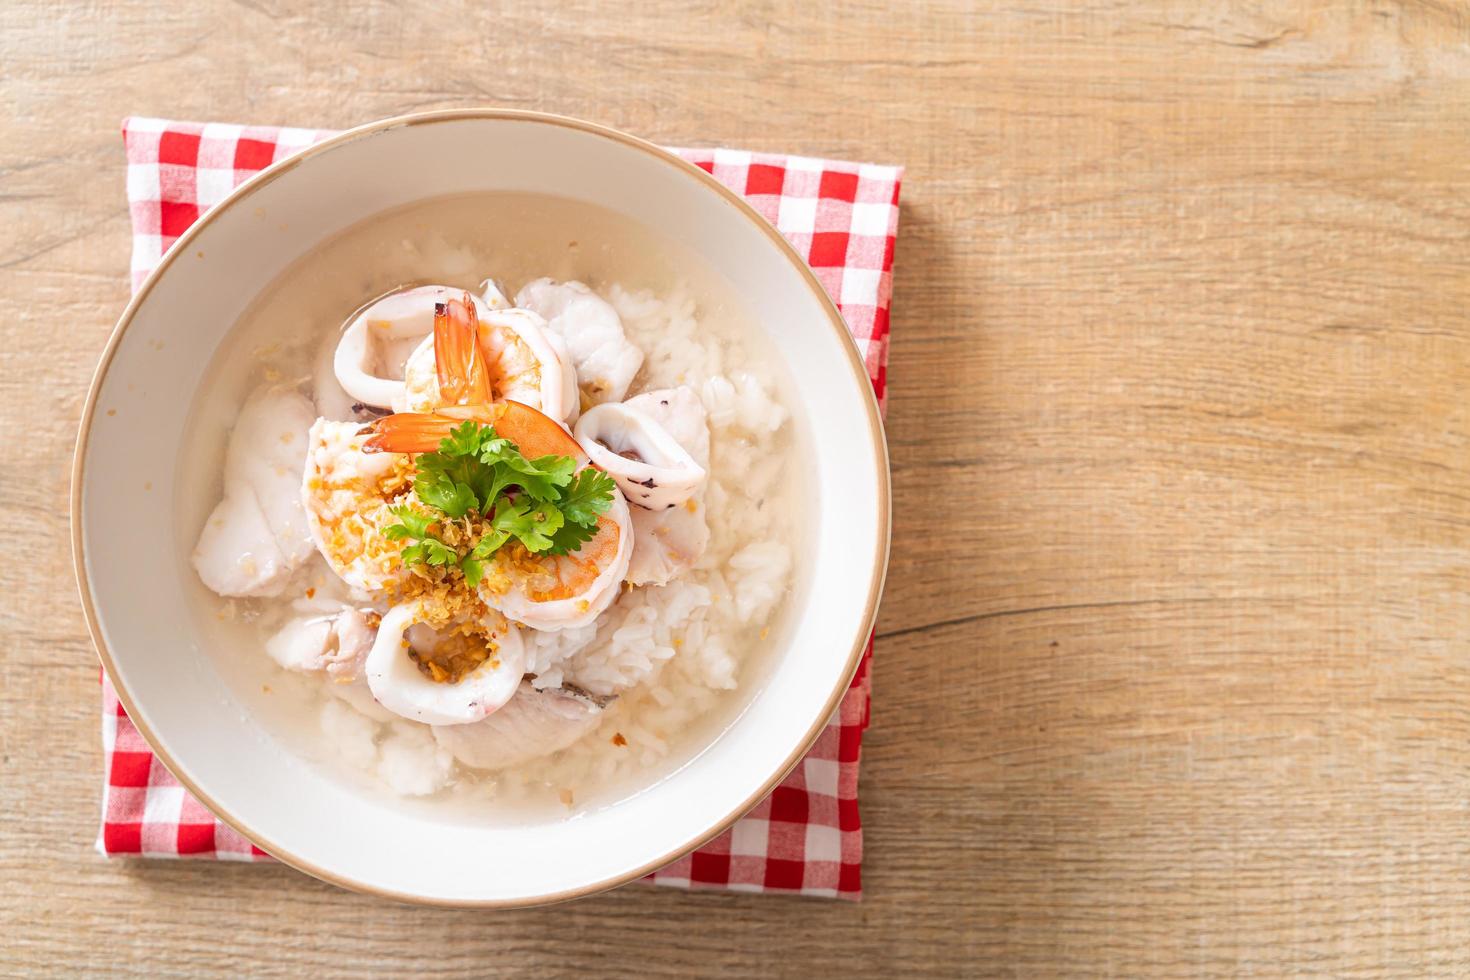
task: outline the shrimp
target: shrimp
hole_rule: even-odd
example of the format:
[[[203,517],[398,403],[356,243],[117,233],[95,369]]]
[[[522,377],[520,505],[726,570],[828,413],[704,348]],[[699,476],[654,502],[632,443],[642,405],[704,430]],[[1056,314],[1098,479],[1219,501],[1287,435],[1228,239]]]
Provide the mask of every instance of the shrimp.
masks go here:
[[[497,434],[513,442],[524,456],[533,459],[543,455],[571,456],[583,467],[590,461],[582,447],[562,426],[536,410],[519,402],[500,402],[488,405],[452,406],[425,413],[398,413],[380,418],[364,429],[370,434],[363,444],[364,452],[419,453],[435,451],[452,430],[468,419],[495,427]]]
[[[548,336],[543,318],[531,311],[512,309],[481,312],[466,293],[464,300],[450,300],[435,305],[433,334],[412,353],[405,367],[405,396],[399,410],[422,411],[450,405],[487,404],[493,401],[513,400],[536,409],[559,421],[568,417],[577,407],[576,378],[559,342]]]
[[[311,427],[301,495],[312,540],[333,571],[349,585],[365,592],[378,591],[398,581],[402,574],[398,545],[385,539],[381,529],[397,521],[389,509],[410,494],[413,468],[407,457],[376,454],[366,450],[362,424],[318,419]]]
[[[615,487],[612,506],[599,517],[597,532],[574,553],[559,556],[531,553],[513,541],[496,552],[478,589],[482,603],[532,628],[549,631],[579,627],[591,622],[616,599],[631,556],[633,542],[631,516],[624,496]],[[420,453],[436,450],[441,440],[466,419],[494,426],[497,434],[513,443],[528,459],[546,455],[571,456],[581,468],[591,464],[587,454],[562,425],[532,408],[516,402],[502,402],[491,405],[451,407],[432,413],[402,413],[380,419],[364,430],[370,433],[363,446],[366,453]]]
[[[525,667],[524,643],[517,629],[497,614],[446,635],[418,628],[431,617],[423,602],[415,600],[396,605],[384,616],[364,665],[369,688],[381,706],[407,719],[434,725],[461,725],[480,721],[509,701],[519,687]],[[444,663],[467,670],[447,670]]]
[[[433,390],[432,404],[437,406],[450,405],[485,404],[492,400],[491,378],[485,356],[477,339],[476,315],[467,293],[461,301],[450,300],[435,305],[432,341],[427,348],[433,355],[435,366],[434,380],[431,386]],[[415,384],[410,390],[410,401],[416,400],[419,386]]]
[[[336,345],[331,364],[336,381],[347,395],[364,405],[385,409],[406,408],[406,391],[403,370],[404,361],[434,329],[436,308],[460,293],[480,317],[489,315],[492,310],[507,304],[494,284],[486,280],[483,299],[444,285],[421,286],[394,292],[371,303],[350,321]]]
[[[502,547],[496,554],[479,588],[481,602],[534,629],[548,631],[579,628],[593,622],[617,597],[631,557],[633,541],[632,526],[628,505],[620,491],[613,489],[613,504],[598,520],[598,528],[592,539],[570,554],[558,556],[530,553],[516,541]]]

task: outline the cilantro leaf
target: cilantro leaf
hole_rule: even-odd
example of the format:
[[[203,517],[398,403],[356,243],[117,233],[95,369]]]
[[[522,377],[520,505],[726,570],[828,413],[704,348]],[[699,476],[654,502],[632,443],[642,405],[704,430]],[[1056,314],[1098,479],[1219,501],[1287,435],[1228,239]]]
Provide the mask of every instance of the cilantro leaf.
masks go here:
[[[508,540],[510,536],[509,532],[493,529],[483,536],[471,550],[467,556],[467,560],[482,560],[488,558]]]
[[[577,469],[576,460],[568,456],[544,455],[534,460],[533,464],[541,470],[557,487],[563,487],[570,483]]]
[[[550,547],[550,536],[559,530],[565,523],[564,515],[552,503],[542,502],[529,510],[528,516],[532,524],[538,546],[544,538],[545,547]],[[522,541],[533,551],[545,550],[541,547],[534,547],[526,537],[522,535]]]
[[[487,426],[483,427],[472,420],[468,420],[451,430],[450,434],[441,440],[439,454],[449,457],[477,456],[486,441],[494,438],[493,428]]]
[[[520,487],[538,501],[551,502],[556,501],[558,488],[565,486],[571,479],[576,467],[576,460],[566,456],[546,455],[529,461],[508,440],[495,439],[496,446],[487,445],[481,449],[479,460],[495,467],[499,490],[512,484]]]
[[[548,454],[528,460],[513,442],[498,435],[493,427],[469,420],[454,428],[435,451],[418,455],[414,488],[427,513],[407,505],[390,509],[400,522],[383,529],[389,540],[412,540],[401,552],[404,562],[458,568],[471,588],[477,587],[487,572],[486,561],[513,538],[532,553],[558,555],[573,553],[596,535],[598,517],[612,506],[615,481],[593,467],[578,471],[575,458]],[[469,518],[466,527],[481,533],[473,547],[450,547],[432,533],[431,528],[443,519],[459,520]]]
[[[422,454],[418,459],[414,488],[425,502],[436,501],[433,505],[442,509],[453,518],[463,517],[470,508],[478,509],[479,505],[494,493],[494,470],[480,463],[474,456],[449,456],[442,452]]]
[[[438,450],[418,456],[415,488],[421,497],[457,520],[471,510],[488,512],[493,502],[511,481],[494,463],[508,453],[520,456],[509,441],[497,436],[492,426],[482,426],[471,419],[454,428],[441,442]]]
[[[479,499],[476,493],[468,484],[461,482],[452,482],[449,478],[442,477],[431,481],[415,482],[415,489],[423,502],[438,509],[450,517],[456,519],[461,518],[472,509],[478,509]]]
[[[435,538],[427,537],[414,544],[405,547],[402,552],[402,557],[405,562],[418,563],[439,566],[456,566],[459,562],[459,556],[457,551]]]
[[[544,552],[552,546],[551,534],[555,533],[563,524],[563,515],[554,507],[546,503],[533,503],[526,495],[513,498],[503,498],[497,505],[491,524],[494,529],[516,537],[532,553]]]
[[[551,536],[552,543],[546,554],[556,556],[574,553],[584,544],[595,536],[597,532],[597,527],[595,523],[590,526],[567,522]]]
[[[486,425],[481,427],[479,434],[479,441],[476,453],[483,462],[492,463],[504,454],[511,453],[518,454],[518,449],[510,440],[499,436],[492,425]]]
[[[433,538],[427,538],[422,542],[428,554],[428,560],[430,564],[448,566],[457,564],[459,556],[455,549]]]
[[[391,525],[384,529],[384,534],[391,540],[400,540],[407,537],[422,538],[429,535],[429,528],[436,521],[431,515],[425,514],[406,504],[388,508],[390,513],[399,518],[400,524]]]
[[[459,562],[461,571],[469,588],[476,589],[483,579],[485,572],[484,561],[467,556]]]
[[[595,525],[598,517],[612,507],[615,482],[605,472],[589,466],[579,472],[563,490],[557,505],[567,522],[590,527]]]
[[[405,504],[388,508],[401,522],[384,528],[383,534],[390,540],[417,539],[402,549],[400,556],[405,563],[416,563],[446,566],[458,563],[458,553],[433,535],[430,529],[437,521],[435,517]]]

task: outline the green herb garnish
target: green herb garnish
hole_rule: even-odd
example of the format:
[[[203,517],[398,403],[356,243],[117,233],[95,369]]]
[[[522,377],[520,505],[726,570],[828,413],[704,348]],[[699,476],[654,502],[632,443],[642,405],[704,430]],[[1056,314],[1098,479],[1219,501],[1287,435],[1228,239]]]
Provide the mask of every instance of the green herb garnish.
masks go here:
[[[595,535],[598,517],[612,505],[614,482],[605,473],[590,467],[578,472],[573,457],[548,455],[528,460],[511,441],[497,435],[493,427],[467,420],[441,441],[439,451],[419,455],[413,487],[425,511],[405,504],[390,509],[399,522],[383,529],[388,539],[408,541],[401,553],[404,563],[459,568],[473,589],[485,575],[485,561],[513,539],[534,554],[561,555],[574,552]],[[442,530],[448,523],[460,523],[471,533],[465,544],[457,546],[445,542]]]

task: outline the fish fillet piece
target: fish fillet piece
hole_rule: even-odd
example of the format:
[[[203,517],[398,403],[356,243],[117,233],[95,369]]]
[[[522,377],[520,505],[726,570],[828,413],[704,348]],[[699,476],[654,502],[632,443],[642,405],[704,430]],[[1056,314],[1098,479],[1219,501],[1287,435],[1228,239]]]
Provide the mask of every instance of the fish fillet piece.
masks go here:
[[[224,475],[224,496],[204,525],[192,556],[195,568],[207,587],[226,597],[269,596],[279,595],[293,571],[311,555],[313,548],[300,499],[299,487],[306,454],[308,432],[316,415],[312,403],[297,391],[278,387],[261,387],[246,400],[229,438]]]
[[[374,721],[388,721],[398,717],[377,703],[369,688],[363,668],[376,636],[379,615],[375,612],[342,605],[336,612],[299,616],[287,621],[265,642],[266,653],[283,668],[311,673],[324,672],[327,680],[326,689]]]
[[[564,342],[582,392],[590,404],[621,401],[643,362],[643,352],[628,340],[620,317],[612,305],[579,281],[557,282],[549,278],[541,278],[526,284],[516,295],[516,306],[534,311],[547,321],[548,330]]]
[[[597,727],[606,702],[568,687],[538,690],[524,680],[511,700],[483,720],[470,724],[433,727],[434,737],[462,763],[473,768],[487,770],[500,769],[545,756],[570,746]]]

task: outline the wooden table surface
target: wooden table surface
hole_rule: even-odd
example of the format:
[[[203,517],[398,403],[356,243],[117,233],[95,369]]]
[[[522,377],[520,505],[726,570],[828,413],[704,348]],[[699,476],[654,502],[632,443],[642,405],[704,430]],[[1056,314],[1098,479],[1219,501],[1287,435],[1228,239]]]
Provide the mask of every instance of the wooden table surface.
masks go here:
[[[1163,2],[713,3],[619,9],[586,3],[315,3],[207,0],[177,7],[109,1],[0,4],[0,439],[11,460],[0,486],[6,545],[0,568],[0,814],[0,972],[328,976],[371,968],[402,974],[694,975],[1441,974],[1470,971],[1470,5],[1449,0],[1293,3]],[[861,904],[631,888],[568,906],[500,915],[415,910],[336,890],[284,867],[102,861],[92,850],[98,799],[97,667],[75,596],[65,527],[69,455],[88,376],[127,294],[128,229],[119,120],[127,113],[340,127],[403,111],[484,103],[573,113],[671,144],[717,144],[906,164],[889,376],[896,529],[863,769],[867,899]]]

